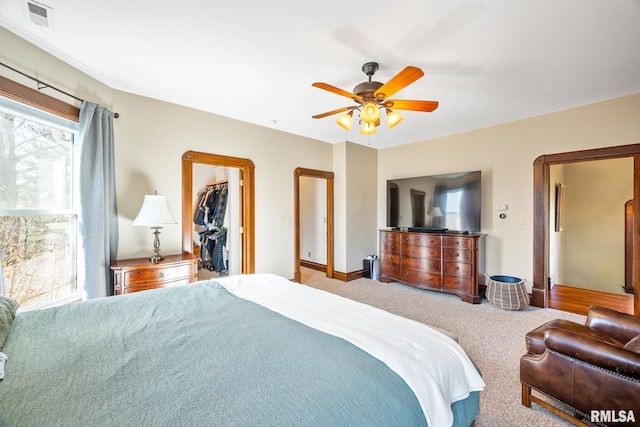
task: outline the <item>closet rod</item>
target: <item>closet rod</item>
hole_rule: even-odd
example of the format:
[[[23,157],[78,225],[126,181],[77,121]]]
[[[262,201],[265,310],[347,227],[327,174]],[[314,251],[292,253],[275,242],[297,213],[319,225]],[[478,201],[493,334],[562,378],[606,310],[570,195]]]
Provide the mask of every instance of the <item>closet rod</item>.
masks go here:
[[[52,89],[69,97],[76,99],[78,101],[83,102],[84,100],[66,92],[62,90],[52,86],[40,80],[29,75],[1,62],[0,61],[0,65],[1,65],[17,73],[34,81],[38,83],[37,89],[40,90],[48,88]],[[120,113],[114,113],[114,118],[118,118]]]

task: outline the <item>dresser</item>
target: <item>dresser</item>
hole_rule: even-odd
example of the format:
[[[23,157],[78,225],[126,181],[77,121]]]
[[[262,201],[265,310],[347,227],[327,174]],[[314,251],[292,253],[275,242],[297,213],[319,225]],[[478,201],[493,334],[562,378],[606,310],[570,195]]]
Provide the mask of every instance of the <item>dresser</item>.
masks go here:
[[[186,253],[181,255],[166,255],[163,261],[156,263],[151,263],[148,258],[131,259],[112,261],[110,267],[113,273],[114,281],[114,295],[118,295],[152,289],[187,284],[197,281],[198,259],[195,255]]]
[[[438,233],[424,233],[395,230],[380,230],[380,281],[386,282],[395,281],[419,288],[456,295],[466,302],[477,304],[481,302],[484,292],[485,234],[477,233],[462,234]]]

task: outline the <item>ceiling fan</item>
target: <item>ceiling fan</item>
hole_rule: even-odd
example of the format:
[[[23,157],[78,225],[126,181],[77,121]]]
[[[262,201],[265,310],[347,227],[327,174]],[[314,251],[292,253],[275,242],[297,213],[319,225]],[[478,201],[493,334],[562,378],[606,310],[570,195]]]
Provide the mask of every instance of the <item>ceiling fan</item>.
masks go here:
[[[314,119],[323,118],[331,115],[348,112],[337,119],[337,123],[346,130],[350,130],[354,111],[358,109],[361,125],[362,123],[361,133],[369,135],[376,133],[376,127],[380,125],[380,110],[384,108],[386,113],[388,128],[392,128],[404,118],[394,110],[406,110],[428,112],[435,110],[438,106],[438,101],[400,100],[393,100],[388,98],[423,76],[423,70],[409,65],[384,84],[376,81],[372,81],[372,77],[379,68],[378,62],[368,62],[363,65],[362,70],[369,77],[368,81],[359,84],[353,89],[353,93],[343,90],[329,84],[316,82],[311,85],[316,87],[353,99],[357,105],[338,109],[312,116]]]

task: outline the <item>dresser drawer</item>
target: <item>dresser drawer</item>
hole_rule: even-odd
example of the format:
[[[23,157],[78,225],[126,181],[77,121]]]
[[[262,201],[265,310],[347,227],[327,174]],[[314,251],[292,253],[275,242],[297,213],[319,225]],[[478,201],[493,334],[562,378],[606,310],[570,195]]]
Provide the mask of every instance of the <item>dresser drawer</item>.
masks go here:
[[[473,240],[469,238],[459,237],[446,236],[442,238],[442,246],[446,247],[450,247],[466,249],[472,249]]]
[[[454,275],[464,277],[471,277],[471,264],[463,263],[447,262],[443,262],[443,274]]]
[[[427,246],[432,247],[440,247],[440,236],[436,236],[425,233],[404,233],[403,236],[403,245]]]
[[[384,263],[380,263],[380,274],[382,278],[400,279],[401,269],[399,265],[386,263],[382,262]]]
[[[445,260],[453,260],[461,262],[472,262],[472,256],[473,252],[470,250],[459,249],[453,248],[443,248],[442,258]]]
[[[382,252],[380,255],[380,261],[381,265],[383,263],[399,265],[400,261],[400,256],[401,255],[388,252]]]
[[[392,253],[400,254],[400,244],[399,240],[388,240],[386,241],[382,241],[381,246],[381,252]]]
[[[408,283],[416,285],[424,285],[432,287],[440,287],[440,274],[429,274],[421,271],[413,270],[406,268],[402,268],[402,280]]]
[[[414,270],[422,270],[431,273],[440,274],[440,263],[439,259],[414,258],[410,257],[403,257],[402,263],[402,267]]]
[[[408,257],[433,258],[440,258],[440,247],[408,246],[404,244],[402,250],[402,255]]]
[[[158,268],[154,268],[138,269],[130,271],[124,271],[125,279],[124,277],[125,283],[129,282],[142,283],[144,282],[159,283],[172,281],[183,278],[190,278],[193,274],[193,265],[187,265],[161,266],[159,264]]]
[[[400,242],[400,233],[396,232],[387,232],[381,231],[380,234],[380,240],[383,241],[394,242],[399,244]]]
[[[449,289],[458,289],[470,291],[471,289],[471,279],[469,278],[453,276],[444,276],[443,281],[443,287]]]
[[[139,292],[144,290],[155,289],[174,286],[190,284],[193,280],[190,278],[184,278],[184,279],[162,282],[161,283],[155,282],[139,283],[129,286],[125,286],[125,293]]]

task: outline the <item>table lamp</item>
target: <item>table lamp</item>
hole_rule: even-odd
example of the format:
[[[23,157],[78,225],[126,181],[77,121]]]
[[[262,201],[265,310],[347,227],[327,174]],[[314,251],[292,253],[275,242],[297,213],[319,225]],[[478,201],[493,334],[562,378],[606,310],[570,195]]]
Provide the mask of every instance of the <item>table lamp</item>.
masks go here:
[[[157,195],[145,195],[143,204],[137,216],[131,225],[138,226],[149,226],[153,229],[154,239],[154,244],[153,255],[148,259],[152,263],[157,263],[165,259],[160,253],[160,242],[159,237],[160,233],[159,229],[164,225],[168,225],[177,224],[171,213],[165,196],[161,196]]]

